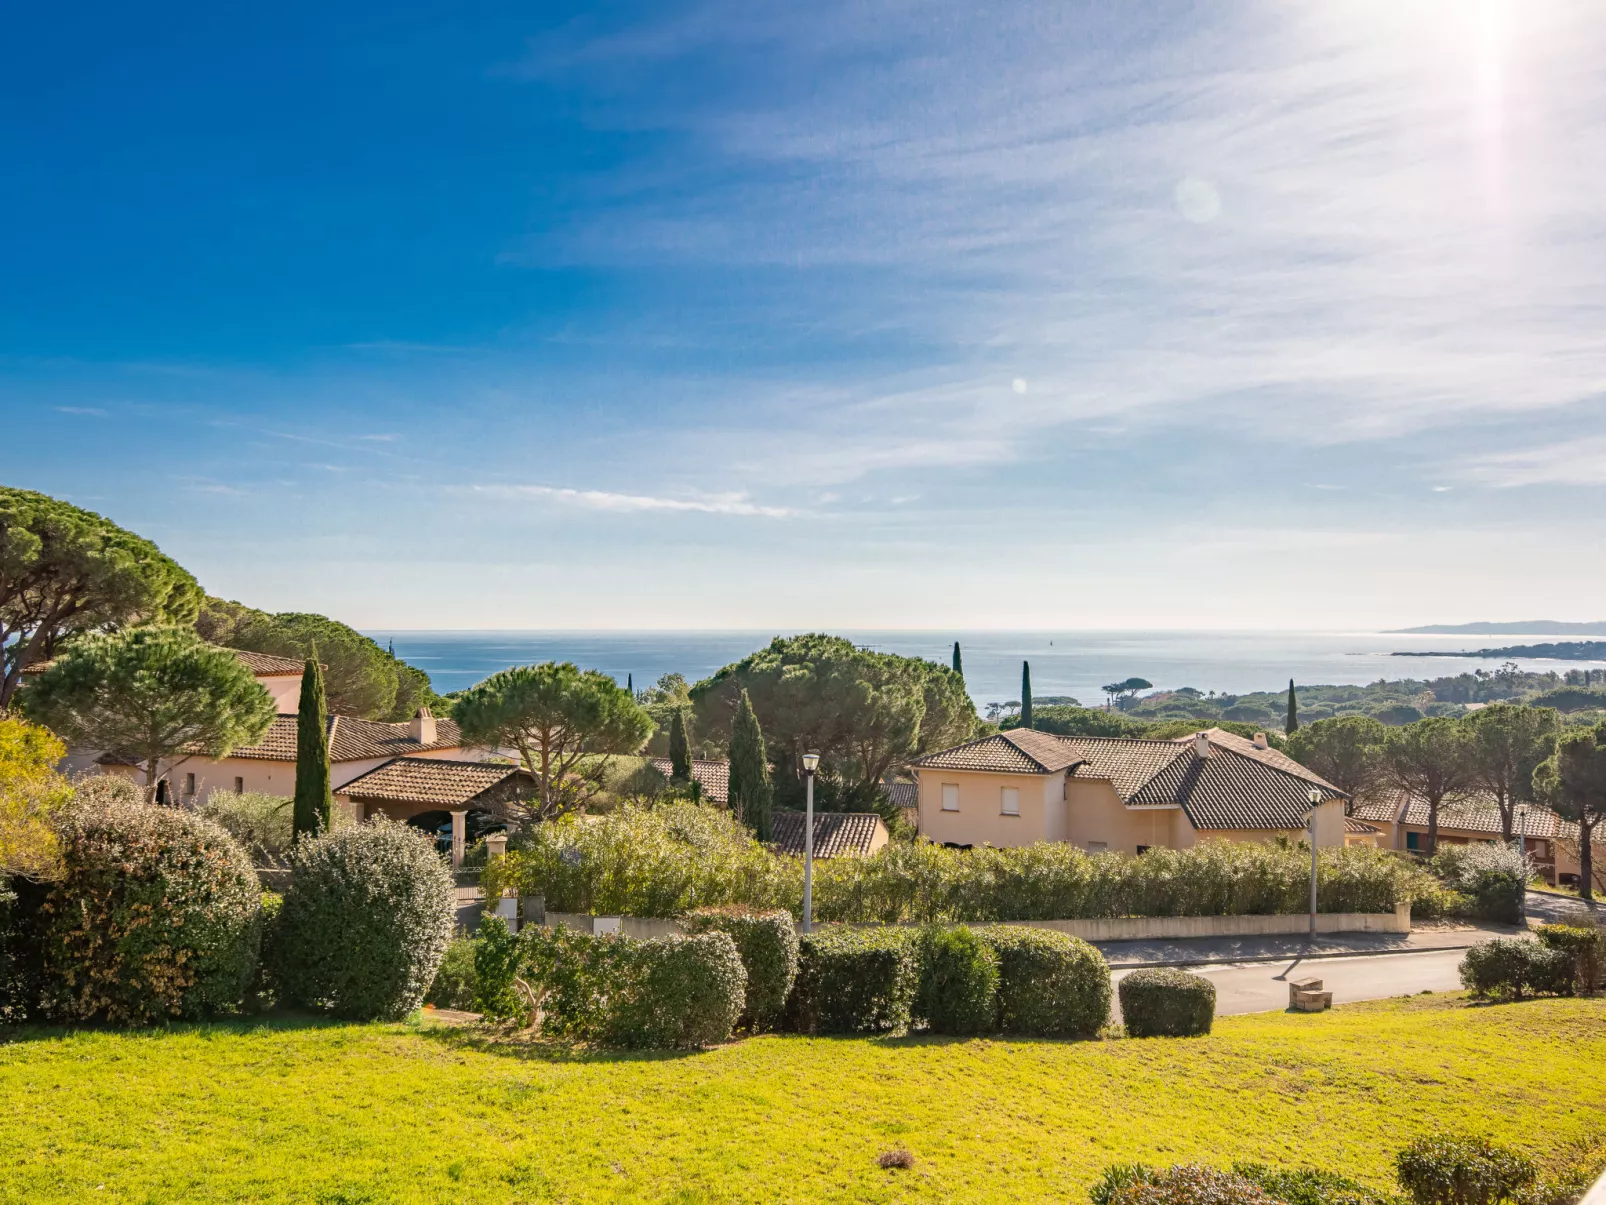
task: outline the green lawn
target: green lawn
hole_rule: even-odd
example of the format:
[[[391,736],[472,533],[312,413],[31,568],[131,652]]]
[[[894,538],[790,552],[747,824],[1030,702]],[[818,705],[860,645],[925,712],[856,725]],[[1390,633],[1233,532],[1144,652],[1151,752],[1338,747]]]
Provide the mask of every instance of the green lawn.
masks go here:
[[[1077,1202],[1102,1167],[1115,1160],[1316,1163],[1386,1186],[1392,1153],[1414,1134],[1436,1128],[1469,1128],[1524,1147],[1585,1137],[1606,1127],[1606,1001],[1553,1000],[1482,1008],[1440,995],[1344,1007],[1320,1016],[1271,1014],[1223,1019],[1208,1039],[1147,1041],[847,1040],[766,1037],[695,1055],[590,1055],[480,1045],[469,1032],[427,1024],[350,1026],[283,1021],[183,1028],[149,1035],[31,1033],[0,1046],[0,1202],[133,1202],[898,1201]],[[902,1144],[917,1157],[912,1171],[880,1171],[874,1156]]]

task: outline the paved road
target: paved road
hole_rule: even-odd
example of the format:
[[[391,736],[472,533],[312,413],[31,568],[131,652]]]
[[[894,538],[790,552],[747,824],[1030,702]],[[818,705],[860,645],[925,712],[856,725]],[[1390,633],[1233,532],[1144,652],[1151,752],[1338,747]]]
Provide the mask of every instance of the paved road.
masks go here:
[[[1578,898],[1531,890],[1526,893],[1526,913],[1531,921],[1545,923],[1574,920],[1591,915],[1602,921],[1606,921],[1606,908],[1599,903],[1586,903]]]
[[[1334,995],[1334,1004],[1435,991],[1461,990],[1458,971],[1464,950],[1436,950],[1419,953],[1347,958],[1328,958],[1278,963],[1246,963],[1191,967],[1187,969],[1211,979],[1217,986],[1217,1016],[1287,1009],[1288,979],[1319,978]],[[1118,981],[1131,971],[1116,970],[1112,977]]]

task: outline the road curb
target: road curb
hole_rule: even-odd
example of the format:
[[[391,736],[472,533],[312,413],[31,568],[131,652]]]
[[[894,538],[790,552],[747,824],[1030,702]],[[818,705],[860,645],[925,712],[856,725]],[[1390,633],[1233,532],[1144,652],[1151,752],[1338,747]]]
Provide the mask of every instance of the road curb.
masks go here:
[[[1479,943],[1472,941],[1464,944],[1397,949],[1330,951],[1307,953],[1296,952],[1273,956],[1261,955],[1238,957],[1197,958],[1117,962],[1106,960],[1112,971],[1167,967],[1218,966],[1287,962],[1360,957],[1395,956],[1466,950]]]

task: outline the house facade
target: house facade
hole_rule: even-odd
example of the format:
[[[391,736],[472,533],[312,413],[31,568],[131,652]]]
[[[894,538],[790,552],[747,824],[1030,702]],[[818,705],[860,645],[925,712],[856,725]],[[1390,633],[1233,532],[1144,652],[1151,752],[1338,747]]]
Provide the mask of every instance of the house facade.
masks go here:
[[[1316,790],[1316,843],[1322,847],[1368,842],[1373,834],[1349,831],[1345,793],[1259,740],[1250,741],[1215,728],[1173,741],[1068,737],[1017,728],[924,757],[910,767],[916,783],[919,832],[928,839],[955,846],[1018,846],[1044,841],[1068,843],[1091,852],[1141,853],[1151,848],[1188,848],[1207,840],[1305,840],[1310,791]]]
[[[1576,884],[1580,871],[1578,856],[1579,827],[1540,803],[1519,804],[1513,825],[1522,837],[1524,850],[1539,874],[1551,884]],[[1353,805],[1353,817],[1375,826],[1380,832],[1379,844],[1384,848],[1425,853],[1428,847],[1429,811],[1427,803],[1390,789]],[[1441,845],[1490,844],[1505,840],[1500,808],[1493,796],[1478,793],[1441,803],[1438,819],[1438,839]],[[1598,837],[1593,844],[1596,860],[1606,859],[1606,845]]]

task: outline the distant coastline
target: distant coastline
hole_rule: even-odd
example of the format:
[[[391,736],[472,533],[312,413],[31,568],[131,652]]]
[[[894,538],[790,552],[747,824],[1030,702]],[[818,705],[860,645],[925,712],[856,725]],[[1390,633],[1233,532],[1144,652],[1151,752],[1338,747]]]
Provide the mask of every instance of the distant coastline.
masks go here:
[[[1576,661],[1606,661],[1606,641],[1576,641],[1512,646],[1477,650],[1443,651],[1409,651],[1391,653],[1397,657],[1444,657],[1571,660]]]
[[[1606,636],[1606,621],[1580,622],[1545,620],[1501,622],[1482,621],[1460,624],[1441,624],[1386,630],[1385,635],[1503,635],[1554,636],[1562,635]],[[1481,653],[1463,653],[1468,656],[1485,655]]]

